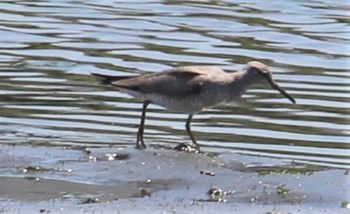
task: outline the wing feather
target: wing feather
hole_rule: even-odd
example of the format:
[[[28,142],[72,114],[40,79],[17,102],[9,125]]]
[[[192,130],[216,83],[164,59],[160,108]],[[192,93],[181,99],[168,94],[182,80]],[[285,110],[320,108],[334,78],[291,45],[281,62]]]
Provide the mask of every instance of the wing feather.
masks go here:
[[[103,81],[103,82],[108,83],[121,89],[125,89],[146,94],[149,93],[164,95],[169,96],[184,96],[193,95],[201,93],[203,88],[203,84],[207,81],[213,80],[213,77],[218,76],[225,72],[220,69],[216,67],[208,66],[186,66],[184,67],[179,67],[163,71],[163,72],[142,75],[134,76],[110,76],[97,74],[93,74]]]

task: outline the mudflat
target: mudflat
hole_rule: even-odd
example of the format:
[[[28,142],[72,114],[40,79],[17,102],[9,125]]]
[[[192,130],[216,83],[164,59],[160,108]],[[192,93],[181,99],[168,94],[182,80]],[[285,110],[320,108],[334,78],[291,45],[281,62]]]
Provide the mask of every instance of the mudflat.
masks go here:
[[[245,155],[231,152],[223,153],[196,153],[175,151],[168,148],[149,148],[145,150],[137,150],[132,147],[90,148],[78,147],[13,146],[1,145],[0,165],[1,171],[0,183],[1,213],[161,213],[261,213],[265,214],[280,213],[349,213],[350,187],[348,170],[318,166],[291,160]]]

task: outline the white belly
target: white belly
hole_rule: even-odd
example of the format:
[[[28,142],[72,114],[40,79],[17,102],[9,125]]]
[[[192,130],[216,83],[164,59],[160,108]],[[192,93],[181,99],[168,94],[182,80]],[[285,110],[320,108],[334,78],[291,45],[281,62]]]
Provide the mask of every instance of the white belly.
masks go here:
[[[151,93],[143,94],[139,92],[128,90],[122,89],[121,91],[126,93],[142,101],[150,100],[153,103],[172,110],[185,113],[194,113],[203,111],[205,109],[222,104],[226,103],[226,96],[217,96],[217,93],[212,93],[209,91],[195,95],[183,96],[185,97],[177,96],[168,96],[160,94]]]

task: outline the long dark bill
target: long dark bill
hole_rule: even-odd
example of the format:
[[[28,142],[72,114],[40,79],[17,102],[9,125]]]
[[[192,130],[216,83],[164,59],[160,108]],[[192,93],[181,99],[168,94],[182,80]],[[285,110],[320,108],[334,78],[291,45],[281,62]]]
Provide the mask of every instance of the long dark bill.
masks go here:
[[[295,99],[291,96],[281,87],[273,80],[269,78],[269,81],[272,87],[277,90],[283,95],[291,101],[291,102],[296,103]]]

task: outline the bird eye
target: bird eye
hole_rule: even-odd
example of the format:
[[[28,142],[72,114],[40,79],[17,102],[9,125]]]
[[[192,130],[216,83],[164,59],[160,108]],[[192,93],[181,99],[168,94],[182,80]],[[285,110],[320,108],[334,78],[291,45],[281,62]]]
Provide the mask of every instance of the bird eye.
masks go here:
[[[261,75],[266,75],[268,73],[264,70],[257,69],[257,73],[259,73]]]

